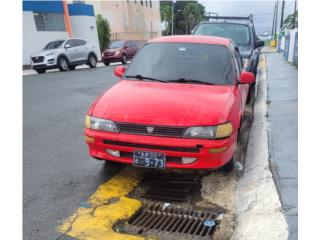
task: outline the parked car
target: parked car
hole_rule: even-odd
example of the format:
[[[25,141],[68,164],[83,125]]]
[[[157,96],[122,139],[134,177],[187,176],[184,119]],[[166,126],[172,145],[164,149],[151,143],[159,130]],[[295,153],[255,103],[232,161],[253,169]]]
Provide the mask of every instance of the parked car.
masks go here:
[[[97,63],[97,54],[96,56],[94,45],[91,44],[86,40],[78,38],[69,38],[62,40],[57,40],[50,42],[40,51],[32,54],[30,61],[32,69],[33,69],[39,73],[45,73],[47,69],[59,68],[61,71],[74,70],[77,65],[88,64],[91,68],[95,68]]]
[[[89,152],[92,157],[102,160],[115,161],[141,167],[158,168],[222,169],[227,171],[232,169],[239,131],[250,84],[255,82],[254,73],[244,71],[239,50],[231,39],[205,36],[190,35],[181,36],[161,37],[151,40],[142,47],[126,70],[122,65],[115,68],[115,75],[122,79],[118,83],[98,98],[92,105],[87,113],[85,124],[85,138],[89,148]]]
[[[102,59],[103,63],[107,66],[108,65],[112,62],[122,62],[123,64],[127,64],[127,61],[132,59],[138,50],[139,48],[136,42],[132,41],[118,41],[111,43],[111,44],[102,54]]]
[[[264,41],[259,40],[256,34],[253,22],[253,18],[252,15],[248,17],[241,17],[219,16],[211,16],[212,21],[204,21],[198,24],[198,26],[194,29],[193,34],[197,35],[201,35],[218,36],[232,39],[239,47],[240,53],[243,59],[245,68],[256,75],[259,61],[259,47],[262,47],[264,45]]]

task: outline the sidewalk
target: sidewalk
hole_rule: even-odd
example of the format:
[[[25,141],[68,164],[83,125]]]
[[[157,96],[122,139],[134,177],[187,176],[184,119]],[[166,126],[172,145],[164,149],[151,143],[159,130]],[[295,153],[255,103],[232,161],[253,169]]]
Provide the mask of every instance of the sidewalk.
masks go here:
[[[283,210],[287,220],[289,228],[289,240],[298,240],[298,159],[297,155],[298,139],[298,73],[297,68],[293,66],[283,59],[282,54],[276,53],[265,53],[266,58],[267,70],[268,98],[268,117],[269,127],[268,132],[270,165],[279,192]]]

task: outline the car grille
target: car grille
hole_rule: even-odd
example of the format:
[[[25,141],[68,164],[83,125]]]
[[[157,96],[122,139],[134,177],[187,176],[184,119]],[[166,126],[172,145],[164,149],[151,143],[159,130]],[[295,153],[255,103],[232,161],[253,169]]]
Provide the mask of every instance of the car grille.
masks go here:
[[[182,147],[166,146],[158,145],[146,144],[134,143],[117,141],[106,139],[104,139],[103,142],[105,144],[113,145],[118,146],[123,146],[137,148],[153,149],[158,150],[165,150],[170,151],[187,152],[196,153],[200,152],[200,147],[201,149],[202,145],[198,145],[194,147]]]
[[[32,61],[35,63],[38,63],[43,62],[44,58],[44,56],[38,56],[36,57],[32,57]]]
[[[184,131],[187,129],[184,127],[178,127],[158,126],[143,125],[135,124],[121,123],[117,123],[120,132],[123,133],[135,134],[144,135],[158,136],[175,137],[179,137],[179,138],[183,137]]]

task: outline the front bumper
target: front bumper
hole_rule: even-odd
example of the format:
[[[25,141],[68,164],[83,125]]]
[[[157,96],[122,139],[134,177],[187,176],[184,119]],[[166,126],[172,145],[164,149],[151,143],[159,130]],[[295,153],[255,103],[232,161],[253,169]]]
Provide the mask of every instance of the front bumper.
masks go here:
[[[121,61],[122,59],[122,55],[120,54],[116,55],[102,55],[102,62],[114,62]]]
[[[99,159],[115,161],[129,164],[133,164],[132,154],[134,150],[141,150],[155,152],[160,152],[166,154],[167,162],[166,168],[207,169],[216,169],[221,167],[232,159],[236,146],[237,132],[234,132],[229,138],[218,140],[204,140],[194,139],[174,138],[150,136],[139,135],[119,133],[103,132],[89,129],[85,129],[85,137],[94,138],[94,142],[87,142],[89,149],[89,153],[91,156]],[[180,161],[181,157],[198,158],[195,162],[188,164],[184,164]],[[116,150],[120,151],[120,157],[115,157],[107,153],[106,149]]]
[[[44,58],[42,59],[44,60],[35,62],[31,59],[30,60],[31,68],[34,69],[47,69],[56,68],[57,66],[57,60],[56,56],[40,56]]]

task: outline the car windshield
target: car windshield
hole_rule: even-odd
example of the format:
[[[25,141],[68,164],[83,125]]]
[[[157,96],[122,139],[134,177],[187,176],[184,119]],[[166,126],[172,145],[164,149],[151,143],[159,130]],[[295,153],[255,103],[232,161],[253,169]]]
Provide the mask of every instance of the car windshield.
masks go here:
[[[126,72],[126,78],[146,79],[170,82],[175,82],[199,84],[204,83],[219,85],[231,85],[234,81],[234,72],[231,58],[231,54],[227,48],[221,45],[205,44],[181,43],[149,43],[142,48],[129,66]]]
[[[199,25],[199,26],[194,33],[194,34],[199,35],[203,35],[216,36],[228,38],[232,39],[237,45],[245,46],[252,45],[251,37],[249,29],[250,28],[246,25],[241,24],[225,23],[207,23]]]
[[[44,48],[44,50],[46,50],[55,49],[60,47],[64,41],[65,40],[61,40],[57,41],[53,41],[48,43]]]
[[[124,43],[124,41],[116,41],[118,42],[113,42],[110,46],[109,48],[112,49],[118,48],[122,48]]]

